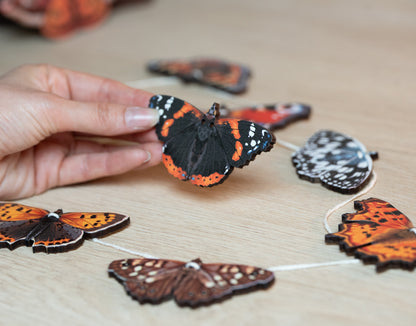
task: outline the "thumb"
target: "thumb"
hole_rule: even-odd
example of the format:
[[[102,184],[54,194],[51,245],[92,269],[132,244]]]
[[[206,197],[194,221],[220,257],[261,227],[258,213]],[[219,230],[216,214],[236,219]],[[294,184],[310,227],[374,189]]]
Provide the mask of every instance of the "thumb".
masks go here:
[[[96,103],[78,102],[69,100],[61,99],[59,104],[52,108],[51,116],[56,132],[73,131],[97,135],[110,136],[132,133],[147,130],[151,128],[159,122],[159,115],[157,111],[153,109],[136,106],[129,106],[105,102]]]

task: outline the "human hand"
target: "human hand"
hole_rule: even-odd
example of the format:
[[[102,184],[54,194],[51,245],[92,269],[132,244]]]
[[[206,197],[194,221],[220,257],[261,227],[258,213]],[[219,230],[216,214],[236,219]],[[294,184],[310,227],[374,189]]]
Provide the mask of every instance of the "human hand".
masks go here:
[[[46,65],[29,65],[17,68],[0,78],[0,200],[15,199],[41,193],[49,188],[87,181],[97,178],[123,173],[138,167],[148,167],[161,162],[162,146],[152,128],[158,121],[158,114],[156,110],[146,108],[152,94],[141,90],[134,89],[116,81]],[[90,136],[101,136],[137,142],[137,145],[125,146],[104,144],[94,141]]]

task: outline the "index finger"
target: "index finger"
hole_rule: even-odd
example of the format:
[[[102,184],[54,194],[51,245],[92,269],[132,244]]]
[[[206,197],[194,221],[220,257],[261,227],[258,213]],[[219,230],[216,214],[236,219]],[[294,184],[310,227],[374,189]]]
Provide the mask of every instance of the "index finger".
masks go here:
[[[126,105],[131,105],[144,107],[148,107],[149,100],[155,94],[130,87],[118,81],[107,78],[60,68],[53,67],[49,69],[47,76],[51,91],[56,94],[75,101],[96,102],[109,102]]]
[[[41,91],[52,93],[66,99],[81,102],[93,102],[98,103],[107,102],[130,106],[148,107],[149,99],[155,94],[138,89],[132,88],[118,81],[86,73],[78,72],[45,64],[38,65],[24,65],[17,68],[3,76],[3,81],[21,86],[33,87]]]

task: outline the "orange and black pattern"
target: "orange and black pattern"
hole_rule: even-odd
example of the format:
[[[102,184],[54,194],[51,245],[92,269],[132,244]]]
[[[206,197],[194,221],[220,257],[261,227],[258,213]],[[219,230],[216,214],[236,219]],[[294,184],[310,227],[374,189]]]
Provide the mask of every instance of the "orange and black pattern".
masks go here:
[[[156,95],[150,99],[149,107],[156,109],[159,113],[159,122],[156,127],[156,132],[160,140],[164,142],[163,153],[163,162],[169,173],[180,180],[187,181],[197,186],[208,187],[222,183],[235,168],[241,168],[246,165],[262,152],[271,150],[275,141],[274,136],[265,128],[250,121],[235,119],[219,119],[219,105],[214,103],[208,113],[204,114],[192,105],[172,96]]]
[[[157,60],[153,61],[148,64],[148,69],[153,72],[176,76],[187,82],[193,81],[202,84],[207,85],[224,90],[231,93],[243,93],[247,88],[247,84],[250,74],[250,70],[245,66],[233,63],[227,62],[223,60],[212,58],[198,58],[200,59],[182,60]]]
[[[382,271],[388,268],[397,267],[410,270],[414,269],[416,262],[416,229],[408,218],[389,203],[379,199],[373,198],[355,202],[356,213],[343,214],[343,223],[339,225],[339,232],[326,235],[325,239],[327,243],[339,243],[341,249],[348,253],[352,253],[357,257],[368,263],[375,263],[378,271]]]
[[[226,264],[203,264],[199,258],[187,263],[179,261],[159,259],[126,259],[113,261],[109,266],[108,273],[123,284],[128,294],[141,303],[149,303],[156,304],[169,299],[174,298],[178,305],[196,307],[213,303],[231,296],[234,292],[244,290],[254,290],[260,287],[265,288],[271,285],[274,280],[273,272],[253,266]]]
[[[275,130],[284,128],[289,124],[301,119],[307,119],[311,112],[311,108],[309,105],[298,103],[288,103],[282,104],[276,103],[278,104],[273,104],[254,106],[250,106],[231,109],[226,108],[222,105],[221,110],[221,117],[227,118],[247,120],[258,124],[270,130]]]
[[[62,252],[77,248],[82,242],[84,236],[91,237],[95,237],[104,235],[128,224],[129,222],[129,217],[125,215],[113,213],[84,213],[80,212],[64,213],[60,209],[52,213],[43,209],[23,205],[16,203],[0,203],[0,248],[6,247],[12,250],[22,245],[32,246],[34,252],[42,251],[47,253]]]

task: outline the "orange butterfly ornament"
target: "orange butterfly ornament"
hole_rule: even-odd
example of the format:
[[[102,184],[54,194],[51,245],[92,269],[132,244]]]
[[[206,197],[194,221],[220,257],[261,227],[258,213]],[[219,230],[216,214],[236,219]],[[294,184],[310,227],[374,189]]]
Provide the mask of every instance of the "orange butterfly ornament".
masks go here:
[[[377,271],[382,271],[388,268],[397,267],[409,270],[413,270],[416,265],[416,229],[408,218],[389,203],[379,199],[373,198],[355,202],[354,206],[358,213],[343,214],[342,218],[343,223],[339,225],[339,231],[335,233],[327,234],[324,240],[328,243],[338,243],[341,249],[348,253],[352,253],[358,258],[367,263],[375,263]]]
[[[84,236],[91,238],[101,236],[127,225],[129,222],[129,216],[115,213],[107,213],[99,212],[93,213],[73,212],[65,213],[60,209],[54,212],[50,212],[40,208],[27,206],[16,203],[0,203],[0,248],[7,247],[12,250],[22,245],[32,246],[34,252],[42,252],[53,253],[67,251],[79,247],[82,243]]]

